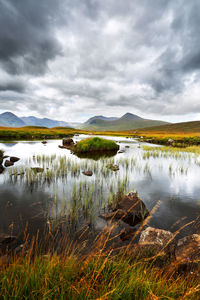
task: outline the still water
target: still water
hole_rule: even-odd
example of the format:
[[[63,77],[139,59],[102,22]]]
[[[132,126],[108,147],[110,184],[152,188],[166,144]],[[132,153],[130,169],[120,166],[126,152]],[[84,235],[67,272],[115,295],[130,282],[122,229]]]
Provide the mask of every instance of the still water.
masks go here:
[[[107,224],[99,216],[115,198],[117,193],[136,190],[150,212],[159,201],[159,206],[149,222],[149,226],[175,231],[188,222],[198,219],[200,212],[200,157],[193,154],[180,153],[176,155],[165,154],[159,151],[156,155],[147,155],[147,151],[143,149],[143,145],[156,146],[140,143],[135,139],[120,137],[103,137],[117,141],[124,153],[118,153],[110,157],[104,156],[99,158],[95,157],[89,158],[79,158],[66,149],[61,149],[57,146],[62,144],[62,140],[49,140],[45,146],[39,141],[32,141],[0,142],[0,149],[5,151],[4,155],[20,157],[13,167],[6,168],[4,173],[0,175],[0,233],[9,234],[20,234],[27,225],[30,234],[35,234],[38,229],[42,231],[49,218],[55,219],[61,216],[68,215],[76,219],[77,224],[81,227],[84,222],[90,222],[96,230],[102,228]],[[181,236],[199,232],[198,222],[185,228],[181,231]],[[119,171],[115,172],[105,167],[109,162],[119,166]],[[88,177],[81,173],[86,170],[93,170],[93,176]],[[81,135],[73,137],[75,142],[89,136]],[[33,167],[39,167],[45,170],[38,173],[32,170]]]

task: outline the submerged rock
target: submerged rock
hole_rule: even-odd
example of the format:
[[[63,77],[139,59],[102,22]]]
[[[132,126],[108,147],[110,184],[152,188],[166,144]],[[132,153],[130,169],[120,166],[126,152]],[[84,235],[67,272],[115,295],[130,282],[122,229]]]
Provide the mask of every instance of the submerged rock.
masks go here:
[[[87,176],[92,176],[93,174],[93,172],[91,171],[84,171],[81,173]]]
[[[20,160],[20,158],[12,156],[10,157],[10,161],[14,163]]]
[[[14,162],[7,160],[6,160],[4,165],[6,166],[4,167],[9,167],[14,165]]]

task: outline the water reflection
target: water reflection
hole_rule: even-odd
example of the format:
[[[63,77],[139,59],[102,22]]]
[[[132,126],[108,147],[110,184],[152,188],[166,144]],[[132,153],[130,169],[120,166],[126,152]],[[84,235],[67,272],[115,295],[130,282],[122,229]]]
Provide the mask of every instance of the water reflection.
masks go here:
[[[11,227],[15,232],[22,231],[27,221],[33,234],[39,228],[41,232],[46,223],[46,218],[64,214],[66,211],[81,224],[83,219],[97,227],[102,227],[102,221],[98,217],[100,211],[106,208],[113,196],[122,188],[127,192],[134,189],[138,191],[139,195],[149,210],[153,208],[157,202],[161,201],[160,206],[151,220],[150,225],[174,231],[183,225],[199,216],[200,212],[199,200],[200,190],[199,180],[200,174],[200,168],[192,154],[182,155],[178,157],[165,156],[148,156],[136,140],[122,137],[105,137],[119,142],[120,147],[125,153],[112,153],[112,156],[78,157],[74,155],[68,150],[59,148],[61,140],[49,140],[46,146],[39,141],[30,142],[22,141],[14,143],[0,143],[0,149],[4,150],[6,155],[17,156],[21,158],[14,166],[6,169],[4,173],[0,175],[0,231],[9,233]],[[106,168],[108,162],[119,165],[119,171],[115,172]],[[192,226],[184,229],[182,235],[197,231],[196,227]],[[31,167],[43,167],[45,171],[37,174],[31,171]],[[84,176],[82,172],[89,169],[93,171],[93,177]],[[76,141],[89,136],[75,136]]]

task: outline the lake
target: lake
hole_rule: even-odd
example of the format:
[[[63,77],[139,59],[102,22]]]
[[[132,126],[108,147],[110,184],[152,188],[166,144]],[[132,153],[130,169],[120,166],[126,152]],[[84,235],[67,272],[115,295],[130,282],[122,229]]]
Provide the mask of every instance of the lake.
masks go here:
[[[144,143],[139,143],[136,139],[120,137],[103,137],[114,140],[120,145],[120,150],[124,150],[124,153],[118,153],[110,157],[106,155],[102,157],[79,158],[66,149],[61,149],[57,146],[62,145],[62,140],[48,140],[46,146],[39,141],[26,141],[6,142],[0,141],[0,149],[5,151],[4,155],[16,156],[21,159],[11,167],[6,168],[4,173],[0,175],[0,232],[6,234],[18,234],[23,232],[27,226],[30,235],[34,235],[38,230],[42,231],[50,220],[55,220],[66,217],[73,221],[73,227],[69,221],[70,230],[77,230],[87,223],[95,230],[102,230],[107,222],[99,217],[100,213],[107,211],[107,207],[120,195],[129,191],[136,191],[150,212],[159,203],[157,210],[149,221],[148,225],[174,232],[187,223],[198,218],[200,214],[200,157],[191,153],[167,153],[160,151],[147,151],[143,149],[144,145],[152,147],[156,145]],[[196,223],[186,227],[180,232],[180,236],[200,232]],[[118,171],[113,171],[107,168],[108,163],[116,164],[120,167]],[[88,177],[81,173],[86,170],[92,170],[94,176]],[[75,142],[89,136],[83,135],[73,137]],[[35,167],[43,168],[44,172],[37,172],[31,169]]]

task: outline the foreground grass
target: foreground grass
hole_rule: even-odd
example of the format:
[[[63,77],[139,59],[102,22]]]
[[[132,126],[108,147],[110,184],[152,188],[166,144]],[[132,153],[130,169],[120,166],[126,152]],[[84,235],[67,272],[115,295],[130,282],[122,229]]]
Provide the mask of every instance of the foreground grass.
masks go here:
[[[79,142],[75,145],[73,150],[77,153],[89,152],[96,151],[103,151],[118,150],[119,148],[115,141],[104,139],[97,137],[93,137],[95,138],[90,138],[84,139]]]
[[[1,266],[0,275],[0,291],[1,299],[194,299],[198,297],[200,276],[191,277],[191,275],[183,276],[170,277],[148,263],[125,259],[120,256],[112,257],[108,255],[104,258],[101,254],[87,257],[87,259],[81,259],[72,255],[67,255],[63,257],[55,255],[38,256],[33,259],[28,255],[24,258],[19,258],[15,260],[8,266]]]

